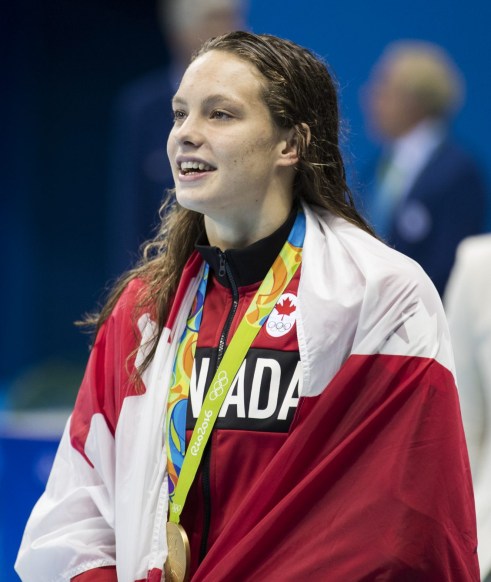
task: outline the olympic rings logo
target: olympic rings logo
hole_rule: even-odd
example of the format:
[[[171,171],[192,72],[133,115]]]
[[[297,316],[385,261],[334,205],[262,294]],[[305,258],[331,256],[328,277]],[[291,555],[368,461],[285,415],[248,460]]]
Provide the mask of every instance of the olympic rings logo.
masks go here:
[[[291,329],[292,325],[292,324],[288,322],[269,320],[267,326],[270,329],[274,329],[278,331],[287,331]]]
[[[215,400],[223,395],[225,387],[227,386],[229,381],[226,371],[222,370],[219,374],[216,380],[210,393],[209,397],[211,401],[215,401]]]

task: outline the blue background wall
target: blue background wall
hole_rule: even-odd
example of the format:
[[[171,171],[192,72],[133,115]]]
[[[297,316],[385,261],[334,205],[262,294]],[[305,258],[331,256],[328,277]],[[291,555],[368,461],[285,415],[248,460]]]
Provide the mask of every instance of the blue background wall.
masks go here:
[[[13,570],[13,565],[22,536],[24,527],[33,506],[42,493],[50,471],[59,440],[56,436],[38,436],[0,433],[0,582],[19,581],[18,577]]]
[[[168,62],[168,52],[156,25],[154,0],[43,0],[18,0],[5,6],[0,37],[5,44],[0,119],[2,129],[0,186],[2,190],[0,214],[1,273],[0,311],[0,405],[72,406],[87,354],[88,339],[75,329],[71,323],[96,305],[110,272],[107,263],[107,224],[111,214],[107,191],[107,180],[112,106],[117,93],[128,81]],[[452,55],[467,79],[467,102],[455,122],[455,132],[476,152],[490,178],[491,158],[489,105],[491,101],[491,40],[488,29],[491,22],[490,0],[414,0],[410,3],[391,0],[298,1],[290,0],[250,0],[250,25],[253,30],[285,36],[314,50],[329,62],[340,84],[342,110],[348,130],[344,148],[354,189],[359,187],[357,176],[373,156],[376,148],[365,135],[358,95],[372,65],[388,42],[401,38],[421,38],[442,44]],[[11,567],[25,519],[41,487],[56,441],[31,442],[4,434],[0,444],[0,491],[4,502],[0,514],[0,582],[16,580]]]
[[[263,2],[252,0],[250,18],[253,30],[283,36],[308,47],[325,58],[332,68],[340,84],[342,109],[349,130],[348,141],[345,147],[348,163],[352,163],[352,169],[361,171],[374,153],[375,146],[367,139],[359,103],[359,89],[366,81],[371,67],[389,42],[399,39],[423,39],[441,44],[450,54],[461,69],[467,81],[467,101],[455,121],[455,131],[481,159],[491,176],[491,146],[488,139],[491,131],[491,69],[488,64],[491,53],[491,39],[489,33],[491,22],[491,3],[484,0],[414,0],[410,2],[346,0],[339,2],[319,0],[298,2],[291,0],[270,0]]]

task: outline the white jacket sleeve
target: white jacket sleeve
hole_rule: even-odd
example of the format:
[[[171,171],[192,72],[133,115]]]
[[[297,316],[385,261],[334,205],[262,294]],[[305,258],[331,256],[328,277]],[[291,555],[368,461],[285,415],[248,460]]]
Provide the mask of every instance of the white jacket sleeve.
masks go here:
[[[445,296],[445,302],[455,357],[457,380],[463,420],[473,476],[478,532],[478,550],[482,580],[491,572],[491,294],[491,235],[467,238],[458,248],[456,263],[449,280]]]

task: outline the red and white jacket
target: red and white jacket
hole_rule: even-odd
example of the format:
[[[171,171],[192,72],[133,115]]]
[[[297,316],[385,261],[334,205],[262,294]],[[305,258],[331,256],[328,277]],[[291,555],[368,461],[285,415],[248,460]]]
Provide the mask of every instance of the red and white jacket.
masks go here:
[[[291,581],[302,579],[341,581],[421,579],[434,582],[479,580],[472,486],[454,379],[452,356],[444,314],[436,291],[418,265],[352,225],[322,209],[305,207],[307,228],[300,276],[293,280],[269,320],[291,323],[296,335],[284,335],[280,324],[272,344],[264,328],[253,346],[253,360],[244,362],[243,395],[239,378],[228,402],[230,415],[218,420],[209,460],[213,478],[206,552],[199,566],[195,557],[193,582],[268,580]],[[168,505],[164,437],[163,432],[168,388],[177,345],[199,282],[203,260],[197,252],[189,260],[153,362],[142,375],[143,388],[128,381],[133,367],[141,363],[154,326],[150,314],[140,314],[135,335],[134,304],[141,283],[132,282],[98,335],[74,410],[66,427],[47,487],[29,519],[15,568],[24,582],[87,581],[160,581],[167,552],[165,532]],[[221,330],[213,303],[222,291],[218,287],[207,297],[198,347],[192,396],[198,409],[201,383],[206,383],[207,350],[214,347],[213,329]],[[204,511],[201,474],[193,486],[183,518],[195,550],[202,543]],[[286,380],[275,377],[277,354],[284,351],[295,371],[298,344],[301,366]],[[135,346],[141,345],[135,359],[126,361]],[[265,379],[270,392],[262,394]]]

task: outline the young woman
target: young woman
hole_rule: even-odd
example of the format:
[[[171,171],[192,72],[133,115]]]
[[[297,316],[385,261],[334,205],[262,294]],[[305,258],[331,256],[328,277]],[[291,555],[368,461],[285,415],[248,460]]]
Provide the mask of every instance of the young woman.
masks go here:
[[[273,36],[236,32],[206,42],[187,69],[173,101],[174,123],[167,146],[175,180],[177,204],[164,214],[160,234],[146,246],[141,264],[122,279],[98,318],[96,339],[74,410],[69,420],[46,490],[29,519],[16,567],[23,580],[121,581],[160,580],[227,581],[272,580],[478,580],[474,510],[468,460],[461,425],[446,324],[438,296],[419,266],[377,240],[354,206],[348,190],[338,143],[339,121],[335,86],[324,64],[309,51]]]

